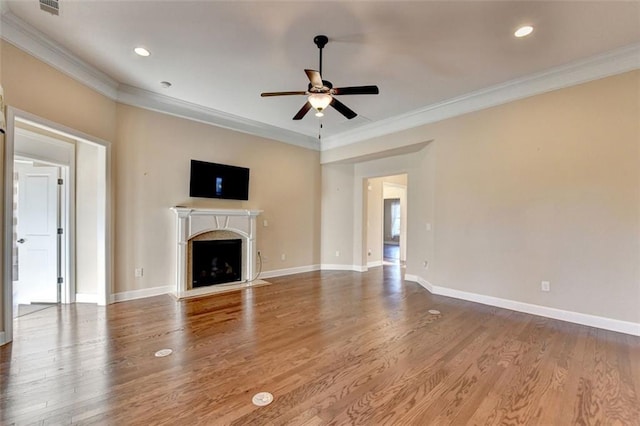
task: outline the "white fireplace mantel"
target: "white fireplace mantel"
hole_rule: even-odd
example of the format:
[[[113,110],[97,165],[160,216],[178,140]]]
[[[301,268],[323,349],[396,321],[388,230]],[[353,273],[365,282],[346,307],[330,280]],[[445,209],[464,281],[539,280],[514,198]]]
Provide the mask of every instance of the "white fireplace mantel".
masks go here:
[[[223,209],[209,209],[185,207],[171,207],[176,215],[177,224],[176,289],[176,297],[181,298],[189,296],[193,293],[202,294],[203,290],[194,291],[188,288],[187,278],[188,244],[189,240],[203,233],[214,231],[229,231],[238,234],[243,240],[244,259],[242,283],[252,282],[255,270],[257,249],[256,240],[256,218],[263,210]]]

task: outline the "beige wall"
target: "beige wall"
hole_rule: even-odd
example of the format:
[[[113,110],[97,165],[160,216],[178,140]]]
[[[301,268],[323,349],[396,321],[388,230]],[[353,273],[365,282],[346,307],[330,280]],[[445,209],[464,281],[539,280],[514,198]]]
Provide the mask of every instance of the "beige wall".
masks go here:
[[[116,179],[116,225],[115,232],[116,292],[170,285],[174,285],[175,267],[175,215],[169,208],[176,205],[221,208],[261,209],[265,211],[258,219],[258,247],[265,261],[262,271],[269,271],[318,264],[320,259],[320,169],[318,152],[129,106],[118,105],[117,143],[115,147]],[[235,165],[250,168],[249,201],[194,199],[188,197],[190,159]],[[144,268],[143,278],[134,278],[134,268]],[[262,226],[265,219],[269,222],[267,227]],[[286,260],[280,260],[283,253]]]
[[[5,94],[6,104],[107,141],[113,141],[115,134],[115,102],[91,89],[4,41],[0,41],[2,45],[0,65],[2,69],[2,84]]]
[[[419,166],[409,172],[409,225],[407,273],[417,275],[438,286],[632,322],[640,322],[640,119],[640,72],[636,71],[545,94],[391,135],[323,154],[324,159],[341,159],[369,154],[372,146],[382,150],[434,139],[422,152]],[[356,171],[366,163],[370,174],[392,166],[398,157],[355,165]],[[345,217],[360,208],[361,196],[349,205],[337,206]],[[541,280],[551,281],[551,293],[541,293]],[[430,260],[429,270],[422,266],[423,260]],[[432,223],[433,231],[426,231],[425,223]],[[325,235],[328,245],[333,236]]]
[[[320,178],[319,153],[290,145],[115,103],[40,61],[2,41],[0,71],[6,104],[112,143],[112,159],[114,220],[114,285],[113,292],[117,292],[173,285],[174,273],[173,269],[175,244],[174,216],[169,207],[177,205],[192,205],[204,207],[262,209],[265,213],[259,218],[258,246],[266,260],[263,270],[270,271],[318,264],[320,260]],[[189,162],[191,158],[250,167],[251,171],[250,200],[245,201],[189,199],[188,195],[189,177]],[[92,293],[92,289],[83,285],[79,276],[78,292]],[[135,267],[144,267],[144,277],[134,278]],[[268,227],[262,227],[263,219],[268,219]],[[283,253],[287,260],[280,260]]]
[[[323,153],[323,161],[332,162],[433,140],[419,152],[371,161],[325,164],[320,170],[318,153],[277,142],[122,105],[107,98],[2,41],[0,74],[7,104],[113,143],[115,219],[115,292],[171,285],[172,279],[174,224],[170,206],[180,204],[230,208],[264,208],[269,227],[259,227],[258,246],[266,257],[265,271],[316,264],[366,265],[365,229],[366,205],[365,182],[367,178],[407,172],[409,189],[407,272],[444,287],[640,323],[640,130],[640,72],[636,71],[553,92]],[[250,202],[189,200],[188,196],[188,162],[192,158],[251,167]],[[551,293],[540,293],[540,280],[551,280]],[[133,277],[134,267],[144,267],[145,275],[140,280]],[[429,270],[421,265],[429,259]]]
[[[367,220],[366,227],[367,231],[366,236],[367,264],[374,264],[382,262],[383,258],[383,252],[382,248],[383,244],[383,182],[384,178],[372,178],[367,180]]]
[[[330,164],[322,167],[322,217],[321,264],[326,265],[342,265],[349,268],[353,263],[353,232],[354,214],[352,209],[354,193],[354,166],[350,164]],[[335,256],[337,251],[339,255]]]
[[[0,39],[0,83],[3,87],[5,95],[5,105],[16,108],[108,141],[113,141],[115,134],[115,118],[116,106],[115,102],[98,93]],[[5,315],[0,303],[0,319]],[[0,169],[0,175],[4,177],[4,171]]]

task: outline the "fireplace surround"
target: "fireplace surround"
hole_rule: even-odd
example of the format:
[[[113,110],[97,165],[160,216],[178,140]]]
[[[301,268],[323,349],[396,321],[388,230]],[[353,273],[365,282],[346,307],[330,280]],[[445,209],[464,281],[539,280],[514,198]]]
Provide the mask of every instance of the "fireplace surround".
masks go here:
[[[181,298],[196,295],[216,292],[230,288],[250,286],[254,277],[256,264],[256,218],[262,211],[258,210],[224,209],[210,209],[183,207],[171,207],[176,216],[176,240],[177,244],[176,261],[176,297]],[[224,242],[240,240],[241,261],[240,270],[228,275],[228,283],[224,278],[213,284],[209,282],[202,285],[194,285],[194,272],[196,276],[203,273],[202,271],[193,271],[193,245],[209,241],[220,241]],[[225,265],[210,266],[217,269]],[[221,262],[216,258],[217,263]]]

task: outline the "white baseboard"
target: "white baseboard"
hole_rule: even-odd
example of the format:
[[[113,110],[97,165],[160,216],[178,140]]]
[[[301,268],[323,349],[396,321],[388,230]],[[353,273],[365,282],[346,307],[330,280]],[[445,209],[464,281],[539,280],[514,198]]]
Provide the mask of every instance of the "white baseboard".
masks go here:
[[[75,299],[76,303],[97,303],[97,294],[88,294],[76,293],[76,295]]]
[[[261,272],[257,278],[263,279],[276,277],[289,275],[301,273],[308,272],[316,271],[320,269],[320,265],[316,264],[314,265],[310,265],[298,267],[288,268]]]
[[[375,261],[369,262],[367,263],[367,267],[369,268],[381,266],[383,265],[383,260],[377,260],[379,261]]]
[[[172,286],[163,286],[161,287],[155,287],[146,289],[142,289],[115,293],[111,295],[111,301],[112,303],[116,302],[139,299],[142,298],[155,296],[170,293],[176,289]]]
[[[321,270],[331,270],[346,271],[365,272],[368,270],[367,266],[352,265],[336,264],[321,264]]]
[[[421,277],[415,275],[405,274],[405,280],[415,282],[427,289],[430,293],[483,304],[511,310],[545,317],[612,331],[619,332],[636,336],[640,336],[640,323],[636,323],[565,310],[489,296],[433,285]]]
[[[5,341],[6,335],[4,331],[0,331],[0,346],[5,345],[3,344],[9,343]]]

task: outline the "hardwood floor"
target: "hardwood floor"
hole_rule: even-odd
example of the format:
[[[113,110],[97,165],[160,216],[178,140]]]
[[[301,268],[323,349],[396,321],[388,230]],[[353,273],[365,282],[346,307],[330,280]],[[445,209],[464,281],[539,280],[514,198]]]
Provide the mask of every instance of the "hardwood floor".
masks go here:
[[[80,304],[41,311],[15,321],[16,341],[0,349],[0,424],[221,425],[349,425],[532,424],[546,425],[601,424],[640,425],[640,338],[432,295],[416,284],[402,281],[399,267],[384,267],[363,274],[347,272],[316,272],[269,280],[273,285],[178,302],[166,295],[100,307]],[[251,403],[252,395],[263,390],[275,396],[273,404],[258,408]],[[157,359],[153,353],[162,348],[173,348],[173,355]],[[428,315],[427,309],[440,309],[441,315]]]

